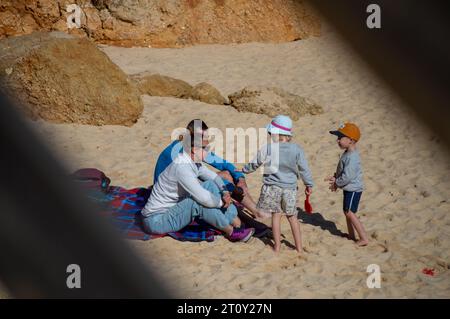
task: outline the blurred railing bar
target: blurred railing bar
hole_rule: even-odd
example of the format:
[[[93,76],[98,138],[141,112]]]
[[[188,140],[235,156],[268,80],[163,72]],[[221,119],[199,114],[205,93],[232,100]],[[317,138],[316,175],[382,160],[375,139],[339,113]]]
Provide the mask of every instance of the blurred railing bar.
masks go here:
[[[0,281],[4,284],[14,297],[25,298],[168,298],[168,294],[148,268],[135,254],[124,240],[119,237],[115,229],[100,216],[93,206],[88,203],[77,188],[70,181],[62,164],[58,163],[44,144],[32,131],[20,116],[11,102],[0,96],[0,249],[1,253],[0,268]],[[71,273],[66,273],[69,264],[78,264],[81,270],[81,288],[68,288],[66,281]]]

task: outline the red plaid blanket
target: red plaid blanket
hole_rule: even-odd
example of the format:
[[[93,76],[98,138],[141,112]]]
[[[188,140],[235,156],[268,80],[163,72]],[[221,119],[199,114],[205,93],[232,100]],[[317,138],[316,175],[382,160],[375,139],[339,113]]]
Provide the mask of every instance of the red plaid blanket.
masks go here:
[[[89,194],[89,199],[102,203],[101,215],[110,217],[113,223],[123,236],[130,239],[146,240],[163,237],[167,235],[177,240],[184,241],[214,241],[214,237],[222,233],[213,227],[201,221],[195,221],[178,232],[172,232],[165,235],[154,235],[145,233],[142,226],[142,218],[141,211],[145,205],[150,194],[150,190],[146,188],[141,188],[127,189],[116,186],[111,186],[106,194],[98,194],[100,193]]]

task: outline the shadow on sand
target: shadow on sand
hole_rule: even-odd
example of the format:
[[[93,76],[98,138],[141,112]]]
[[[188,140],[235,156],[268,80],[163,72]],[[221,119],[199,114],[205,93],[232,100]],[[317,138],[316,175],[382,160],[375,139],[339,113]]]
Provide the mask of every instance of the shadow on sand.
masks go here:
[[[313,212],[312,214],[306,213],[303,209],[299,208],[297,208],[298,212],[298,218],[301,222],[305,224],[309,224],[313,226],[317,226],[324,230],[328,231],[333,235],[340,237],[348,238],[348,235],[337,228],[335,223],[324,218],[321,213],[317,212]]]

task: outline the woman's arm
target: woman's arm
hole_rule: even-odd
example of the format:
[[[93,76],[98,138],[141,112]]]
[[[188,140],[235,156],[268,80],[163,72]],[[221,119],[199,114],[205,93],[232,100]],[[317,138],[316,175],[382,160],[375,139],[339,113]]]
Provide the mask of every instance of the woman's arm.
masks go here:
[[[209,152],[204,160],[205,162],[220,171],[228,171],[236,182],[239,178],[245,178],[245,175],[238,171],[236,169],[235,165],[218,156],[214,153],[213,152]]]

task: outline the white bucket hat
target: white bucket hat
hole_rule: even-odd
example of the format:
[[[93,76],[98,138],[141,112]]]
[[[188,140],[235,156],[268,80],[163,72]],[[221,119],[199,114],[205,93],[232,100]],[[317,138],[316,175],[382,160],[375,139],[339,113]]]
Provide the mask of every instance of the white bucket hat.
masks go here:
[[[285,135],[292,136],[292,121],[289,116],[281,115],[277,115],[271,122],[271,123],[266,126],[267,131],[272,134],[280,134]]]

